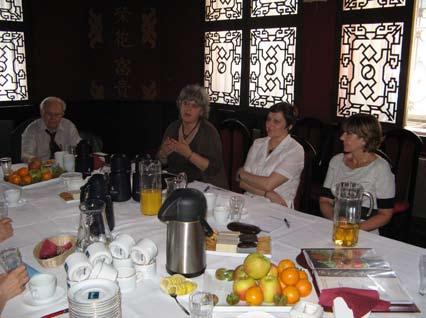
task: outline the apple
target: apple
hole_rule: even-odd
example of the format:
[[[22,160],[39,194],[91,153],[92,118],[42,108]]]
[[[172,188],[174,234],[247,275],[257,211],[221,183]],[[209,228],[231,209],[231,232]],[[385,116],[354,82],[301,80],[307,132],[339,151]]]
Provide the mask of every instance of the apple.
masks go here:
[[[28,167],[31,170],[37,170],[41,168],[41,161],[39,159],[35,158],[34,158],[29,162]]]
[[[249,288],[257,285],[255,280],[253,279],[254,278],[249,277],[245,278],[237,279],[233,284],[233,292],[239,296],[240,300],[246,301],[245,300],[245,294],[246,292]]]
[[[269,271],[266,276],[271,276],[278,277],[278,268],[275,264],[271,263],[271,266]]]
[[[252,253],[246,257],[244,261],[244,271],[251,277],[257,280],[262,278],[267,275],[270,269],[271,265],[271,263],[269,259],[262,254],[260,253]]]
[[[234,281],[239,279],[246,278],[248,277],[247,273],[244,270],[244,266],[242,265],[240,265],[235,268],[233,273],[233,277],[232,277]]]
[[[279,296],[281,295],[281,288],[280,283],[277,277],[275,276],[265,276],[260,280],[260,284],[259,285],[263,293],[264,298],[264,302],[268,303],[272,303],[274,302],[274,298],[276,295]]]

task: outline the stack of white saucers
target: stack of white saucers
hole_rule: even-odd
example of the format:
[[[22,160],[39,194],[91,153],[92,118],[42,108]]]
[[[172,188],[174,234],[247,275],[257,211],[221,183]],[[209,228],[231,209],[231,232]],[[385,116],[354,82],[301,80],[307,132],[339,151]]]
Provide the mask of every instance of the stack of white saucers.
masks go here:
[[[69,315],[70,317],[81,318],[85,317],[110,318],[122,318],[121,309],[121,297],[120,290],[116,282],[102,279],[90,279],[92,280],[87,280],[77,283],[68,289]]]

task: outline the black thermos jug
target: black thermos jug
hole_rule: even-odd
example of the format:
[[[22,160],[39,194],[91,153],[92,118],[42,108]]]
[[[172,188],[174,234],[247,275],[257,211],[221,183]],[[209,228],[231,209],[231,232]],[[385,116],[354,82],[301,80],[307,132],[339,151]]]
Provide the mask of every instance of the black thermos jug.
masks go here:
[[[76,148],[76,156],[75,169],[77,172],[81,172],[83,174],[83,178],[90,176],[93,169],[93,160],[91,156],[92,151],[92,147],[91,146],[88,142],[87,140],[82,139],[78,144]]]
[[[111,158],[110,165],[111,163],[110,182],[110,192],[112,200],[116,202],[121,202],[129,200],[131,197],[131,191],[130,180],[131,166],[130,161],[125,154],[114,154]]]

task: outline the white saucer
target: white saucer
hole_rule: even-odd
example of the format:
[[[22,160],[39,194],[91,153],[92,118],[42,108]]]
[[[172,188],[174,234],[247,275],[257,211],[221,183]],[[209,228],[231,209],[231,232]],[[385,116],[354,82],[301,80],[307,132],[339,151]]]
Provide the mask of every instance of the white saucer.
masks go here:
[[[57,286],[55,293],[52,297],[45,299],[41,300],[37,300],[32,297],[30,292],[28,289],[23,296],[23,302],[28,305],[31,306],[38,306],[49,305],[60,300],[65,297],[65,291],[63,287]]]
[[[17,207],[19,207],[25,205],[27,202],[27,200],[23,198],[21,198],[21,199],[14,203],[9,203],[9,202],[7,203],[8,207],[12,208]]]
[[[238,315],[237,318],[276,318],[276,317],[266,312],[256,311],[251,311],[253,312],[248,312]]]

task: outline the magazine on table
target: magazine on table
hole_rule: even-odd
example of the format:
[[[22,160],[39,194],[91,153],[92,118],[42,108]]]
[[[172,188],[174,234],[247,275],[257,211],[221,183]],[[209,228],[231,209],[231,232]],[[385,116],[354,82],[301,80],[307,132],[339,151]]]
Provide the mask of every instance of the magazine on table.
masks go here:
[[[320,291],[324,289],[333,288],[345,287],[377,290],[381,299],[386,300],[394,304],[413,304],[412,300],[400,283],[399,279],[388,263],[371,248],[339,248],[335,249],[331,248],[325,249],[319,248],[303,249],[304,256],[307,262],[312,271]]]

